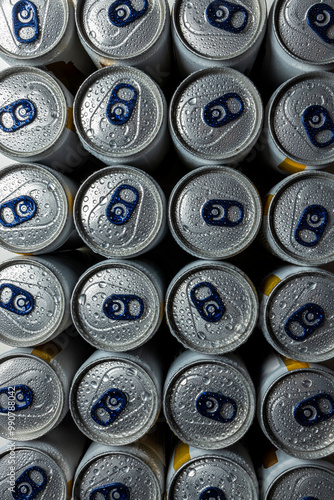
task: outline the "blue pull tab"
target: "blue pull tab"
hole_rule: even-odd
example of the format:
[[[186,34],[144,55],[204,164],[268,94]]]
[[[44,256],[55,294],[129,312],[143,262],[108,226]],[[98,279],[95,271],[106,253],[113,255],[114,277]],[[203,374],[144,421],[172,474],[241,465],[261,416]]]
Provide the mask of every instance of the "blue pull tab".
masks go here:
[[[128,488],[124,484],[120,483],[113,483],[102,487],[96,488],[92,491],[90,495],[89,500],[96,500],[101,498],[100,495],[106,500],[115,500],[113,499],[122,500],[130,500],[130,493]]]
[[[323,106],[317,105],[312,105],[305,110],[303,114],[302,119],[303,125],[311,142],[315,147],[320,148],[324,148],[329,146],[334,143],[334,124],[327,110]],[[322,141],[319,140],[319,133],[328,131],[330,136],[329,139],[326,133],[326,140]]]
[[[249,14],[246,8],[238,4],[222,0],[215,0],[208,5],[206,12],[206,16],[209,23],[215,27],[236,34],[241,33],[246,27],[248,23]]]
[[[225,307],[223,302],[216,288],[211,284],[207,282],[202,282],[197,284],[191,289],[190,293],[190,297],[201,318],[208,322],[218,322],[223,316],[225,312]],[[204,298],[200,298],[205,290],[207,294],[207,288],[210,294]]]
[[[124,409],[127,403],[127,398],[126,394],[122,391],[117,389],[110,389],[105,392],[91,408],[91,416],[95,422],[99,425],[106,427],[110,425],[117,419]]]
[[[14,35],[18,42],[26,44],[34,42],[39,36],[39,25],[38,12],[36,7],[31,1],[25,0],[17,3],[13,6],[12,13],[13,27]],[[21,35],[24,30],[27,36],[23,38]]]
[[[237,405],[235,401],[231,398],[214,392],[204,392],[197,398],[196,405],[197,411],[203,416],[221,423],[228,423],[232,422],[235,418],[237,414]],[[230,415],[226,417],[222,416],[222,411],[225,405],[228,405],[228,408]]]
[[[226,499],[225,495],[222,490],[216,487],[207,487],[201,494],[199,498],[199,500],[226,500]]]
[[[132,215],[139,202],[139,193],[135,187],[125,184],[118,187],[113,194],[109,203],[106,210],[106,215],[109,221],[114,224],[119,225],[123,225],[127,223]]]
[[[121,295],[115,294],[108,297],[105,301],[103,305],[103,312],[109,319],[119,321],[135,321],[141,318],[144,312],[144,302],[139,296],[135,295]],[[130,309],[131,305],[139,311],[135,314],[131,314]],[[135,307],[134,303],[137,304]]]
[[[0,128],[3,132],[7,132],[9,133],[14,132],[23,127],[31,123],[34,119],[36,115],[36,111],[34,106],[32,102],[26,99],[20,99],[0,109]],[[5,114],[9,114],[12,121],[12,125],[10,127],[6,127],[3,122],[3,118]]]
[[[323,206],[319,205],[311,205],[304,210],[302,214],[298,224],[295,230],[295,240],[301,245],[308,247],[314,247],[319,244],[328,223],[329,216],[327,210]],[[313,241],[306,241],[302,236],[302,231],[307,231],[313,233],[314,237]]]
[[[210,225],[229,227],[233,227],[237,226],[243,222],[244,216],[244,206],[237,201],[231,200],[213,200],[206,202],[202,209],[202,216],[206,223]],[[231,214],[228,210],[236,208],[238,213],[238,217],[235,221],[230,218]]]
[[[108,15],[110,20],[112,24],[119,28],[125,27],[144,16],[148,10],[149,3],[148,0],[143,0],[144,4],[142,10],[136,10],[134,9],[130,0],[115,0],[109,8]]]
[[[318,500],[318,498],[312,496],[312,498],[310,495],[309,497],[305,497],[302,499],[300,500]]]
[[[312,303],[308,303],[301,307],[286,320],[284,327],[285,331],[289,337],[296,341],[304,341],[311,335],[324,323],[325,319],[325,314],[323,310],[319,305]],[[295,335],[291,329],[291,325],[294,323],[298,323],[301,327],[304,332],[300,335]]]
[[[106,115],[108,119],[112,124],[117,126],[122,125],[128,122],[131,117],[132,113],[137,101],[138,93],[136,89],[131,84],[120,83],[115,86],[112,91],[107,107],[106,111]],[[125,89],[133,94],[130,99],[125,99],[119,96],[119,90]]]
[[[312,397],[305,400],[301,402],[295,407],[294,412],[294,416],[297,422],[304,427],[312,426],[329,419],[333,417],[334,413],[334,399],[329,394],[323,393]]]
[[[14,285],[7,283],[3,283],[5,284],[0,285],[0,298],[4,289],[9,289],[11,293],[10,300],[0,301],[0,307],[9,311],[15,314],[22,316],[29,314],[33,310],[34,306],[34,299],[32,295],[28,292]]]
[[[31,197],[27,196],[21,196],[11,200],[0,205],[0,223],[5,227],[14,227],[24,222],[31,220],[34,216],[36,212],[37,207],[35,201]],[[12,212],[13,219],[9,222],[6,222],[2,216],[3,210],[8,209]]]
[[[334,38],[328,36],[329,30],[333,27],[334,23],[334,9],[330,6],[324,3],[319,3],[312,6],[309,10],[307,14],[307,21],[309,25],[316,34],[325,42],[330,44],[334,44]]]
[[[239,94],[231,92],[224,95],[212,101],[206,105],[203,111],[203,119],[207,125],[213,128],[219,128],[227,124],[236,120],[243,114],[244,110],[244,104],[242,99]],[[235,111],[233,111],[229,108],[228,103],[229,100],[237,100],[239,109]]]
[[[13,396],[15,393],[15,407],[14,411],[20,411],[25,409],[31,406],[33,399],[33,392],[28,386],[24,385],[15,385],[17,386],[1,388],[0,391],[0,399],[2,394],[6,394],[8,398]],[[0,413],[5,414],[9,412],[8,407],[4,407],[0,406]]]
[[[38,466],[33,466],[26,469],[19,477],[15,482],[14,490],[12,493],[14,500],[32,500],[36,498],[43,489],[45,489],[48,479],[47,475],[44,469]],[[37,472],[41,477],[40,483],[35,481]],[[32,477],[32,472],[34,474]]]

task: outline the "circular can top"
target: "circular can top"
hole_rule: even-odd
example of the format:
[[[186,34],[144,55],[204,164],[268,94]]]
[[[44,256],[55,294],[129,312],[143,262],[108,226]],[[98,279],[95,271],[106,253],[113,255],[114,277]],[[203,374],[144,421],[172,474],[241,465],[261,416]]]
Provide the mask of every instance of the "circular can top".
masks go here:
[[[152,337],[160,325],[162,318],[162,292],[158,282],[146,267],[133,262],[107,260],[100,263],[87,270],[80,278],[74,290],[71,301],[72,319],[77,329],[84,339],[97,348],[109,351],[127,351],[141,345]]]
[[[5,155],[19,160],[20,158],[37,159],[39,155],[48,154],[65,129],[68,115],[68,109],[65,96],[59,84],[49,73],[37,68],[13,67],[0,72],[0,152]]]
[[[234,350],[248,339],[256,324],[258,312],[258,301],[255,289],[247,277],[237,268],[229,264],[213,262],[203,262],[199,261],[183,269],[174,279],[170,285],[166,297],[166,315],[168,324],[171,331],[182,344],[187,348],[210,354],[223,354]]]
[[[186,78],[177,89],[173,96],[171,103],[169,117],[172,135],[178,144],[190,154],[196,156],[198,159],[236,163],[247,155],[258,139],[262,127],[263,115],[263,108],[261,98],[257,90],[251,81],[241,73],[231,68],[211,68],[198,71]]]
[[[334,208],[334,175],[326,172],[310,172],[300,173],[290,176],[280,183],[271,200],[268,212],[268,242],[275,253],[285,260],[300,265],[318,265],[325,264],[334,260],[334,224],[333,220]]]
[[[274,29],[276,37],[284,49],[291,56],[305,63],[313,65],[333,65],[334,61],[334,48],[333,44],[334,38],[333,32],[334,20],[334,0],[326,0],[325,2],[313,0],[278,0],[275,4],[273,13],[274,19]]]
[[[74,420],[81,431],[92,440],[103,444],[122,445],[131,443],[142,437],[154,424],[158,416],[161,404],[156,384],[148,369],[130,358],[118,357],[114,353],[91,362],[77,373],[73,381],[70,394],[70,409]]]
[[[76,21],[79,34],[87,46],[93,51],[103,57],[121,60],[125,62],[129,59],[137,57],[149,51],[156,42],[161,34],[168,14],[166,0],[115,1],[107,0],[79,0],[76,10]]]
[[[309,269],[300,271],[282,280],[273,290],[269,297],[264,312],[265,330],[267,338],[279,352],[287,357],[301,361],[318,362],[330,359],[334,356],[334,341],[332,333],[334,326],[333,315],[334,293],[334,274],[320,269]]]
[[[319,492],[321,492],[321,500],[330,500],[333,498],[334,490],[334,474],[332,470],[324,467],[324,462],[320,465],[313,464],[308,465],[304,464],[301,466],[294,464],[293,468],[287,471],[277,478],[277,480],[273,482],[264,500],[280,500],[285,497],[287,491],[293,491],[296,498],[300,498],[304,500],[315,500],[319,498]]]
[[[65,227],[69,213],[69,206],[66,192],[62,184],[50,169],[37,164],[20,164],[6,167],[0,171],[0,245],[8,251],[22,253],[35,253],[41,251],[55,242]]]
[[[62,385],[57,375],[50,365],[36,356],[10,351],[0,356],[0,435],[6,439],[22,441],[29,441],[42,436],[52,429],[59,421],[65,401]],[[15,427],[8,426],[9,413],[15,415]]]
[[[57,46],[61,41],[67,29],[69,21],[69,3],[65,0],[26,0],[20,1],[4,0],[0,0],[0,8],[1,12],[0,21],[0,31],[1,35],[0,44],[0,55],[23,62],[27,59],[31,60],[40,58],[55,50]]]
[[[313,72],[301,75],[289,80],[277,89],[269,104],[268,125],[271,136],[276,146],[284,156],[289,158],[298,163],[316,169],[325,168],[334,164],[334,75],[326,72]]]
[[[180,246],[187,252],[196,257],[206,259],[225,259],[240,253],[252,243],[258,232],[261,224],[262,208],[260,197],[256,189],[246,176],[234,169],[226,167],[202,167],[194,170],[182,178],[174,188],[170,197],[168,212],[168,221],[172,234]]]
[[[189,445],[205,449],[217,449],[229,446],[238,441],[247,431],[253,420],[255,409],[255,391],[251,380],[238,368],[227,362],[222,356],[221,360],[207,358],[200,361],[192,362],[176,373],[172,378],[166,388],[163,400],[164,411],[167,422],[171,429],[178,438]]]
[[[67,496],[67,482],[64,473],[54,460],[47,454],[41,451],[27,447],[17,447],[12,451],[7,451],[0,459],[0,493],[2,500],[11,500],[14,498],[35,498],[29,495],[29,492],[34,492],[42,498],[47,498],[51,500],[66,500]],[[10,473],[12,467],[15,462],[15,484],[13,484],[14,491],[12,492],[8,486],[14,479]]]
[[[294,370],[282,376],[271,385],[264,397],[261,410],[264,428],[268,437],[277,448],[281,449],[292,456],[303,459],[315,459],[330,455],[334,449],[334,373],[319,366],[314,368]]]
[[[264,0],[244,0],[242,4],[226,1],[198,0],[194,3],[187,0],[176,0],[173,12],[174,27],[183,44],[191,51],[198,55],[209,59],[226,61],[240,56],[249,51],[257,41],[263,30],[266,20],[266,6]]]
[[[102,156],[106,161],[129,160],[135,155],[143,154],[152,144],[161,130],[166,109],[166,103],[161,91],[155,82],[143,72],[135,68],[120,65],[104,68],[95,72],[87,78],[80,88],[75,98],[74,105],[74,118],[77,131],[86,149],[97,156]]]
[[[74,214],[76,227],[82,239],[92,250],[108,258],[126,258],[138,256],[151,248],[159,239],[164,229],[166,217],[166,205],[164,195],[160,187],[152,177],[136,168],[123,166],[114,166],[100,170],[88,178],[80,188],[76,197],[74,207]]]
[[[8,345],[24,347],[38,345],[43,343],[55,334],[63,319],[65,311],[65,294],[62,285],[52,270],[34,258],[18,258],[3,262],[0,266],[0,341]]]
[[[131,499],[160,500],[162,497],[162,492],[158,480],[153,471],[145,461],[122,448],[122,450],[113,449],[108,452],[102,452],[98,455],[86,463],[80,470],[74,482],[73,493],[73,500],[80,500],[84,498],[108,498]]]

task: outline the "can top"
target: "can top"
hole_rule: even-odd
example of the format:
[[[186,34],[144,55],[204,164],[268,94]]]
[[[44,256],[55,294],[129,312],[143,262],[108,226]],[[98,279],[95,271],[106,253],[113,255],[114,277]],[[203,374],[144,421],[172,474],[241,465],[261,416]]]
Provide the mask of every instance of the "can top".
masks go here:
[[[0,22],[0,30],[1,34],[0,47],[0,54],[15,60],[20,61],[38,59],[54,50],[61,41],[67,28],[69,21],[69,3],[65,0],[27,0],[14,2],[11,0],[0,0],[0,7],[1,11]]]
[[[210,354],[223,354],[234,350],[248,339],[257,321],[258,303],[256,291],[251,283],[239,269],[229,264],[213,262],[197,262],[193,266],[184,268],[174,279],[167,292],[166,299],[166,313],[167,321],[171,331],[182,344],[187,348]]]
[[[54,427],[62,412],[64,403],[64,395],[61,383],[55,372],[49,364],[34,355],[15,353],[15,351],[10,351],[0,356],[0,435],[6,439],[24,441],[35,439],[45,434]],[[8,427],[8,412],[15,414],[15,427]]]
[[[166,21],[168,7],[165,0],[122,1],[98,0],[80,0],[76,8],[76,20],[78,31],[81,37],[91,50],[103,57],[121,60],[125,62],[129,59],[134,58],[150,50],[160,36]]]
[[[92,250],[108,258],[125,258],[138,256],[148,250],[162,232],[166,216],[165,198],[161,189],[154,179],[140,170],[132,167],[116,166],[100,170],[92,175],[83,183],[76,196],[74,207],[74,215],[76,227],[82,239]]]
[[[198,258],[211,259],[225,259],[233,256],[241,252],[250,245],[255,238],[260,228],[262,211],[261,201],[257,190],[244,174],[227,167],[202,167],[192,171],[181,179],[174,188],[170,197],[168,219],[171,231],[175,239],[184,250]]]
[[[93,361],[78,372],[73,381],[70,396],[70,407],[72,415],[79,429],[92,440],[103,444],[120,445],[132,443],[144,435],[154,424],[160,409],[160,400],[155,382],[147,369],[130,359],[118,357],[115,353],[100,359]]]
[[[269,107],[268,124],[270,133],[274,142],[283,155],[303,165],[308,165],[314,168],[324,168],[334,163],[334,75],[326,72],[313,72],[298,76],[285,83],[277,89],[270,102]]]
[[[332,358],[334,354],[334,340],[331,333],[334,327],[333,315],[334,293],[334,274],[320,269],[302,270],[284,279],[275,287],[270,295],[266,306],[265,315],[266,330],[276,349],[282,354],[290,358],[301,361],[320,362]]]
[[[275,3],[273,12],[274,20],[274,29],[275,35],[283,48],[288,52],[290,56],[308,64],[319,65],[333,64],[334,60],[333,32],[334,16],[334,0],[327,0],[323,3],[315,0],[279,0]]]
[[[173,18],[174,28],[178,36],[186,47],[197,55],[214,60],[226,61],[237,57],[250,50],[256,42],[263,30],[266,19],[266,3],[262,0],[244,0],[242,5],[233,2],[223,1],[199,0],[193,3],[186,0],[176,0],[173,12]]]
[[[47,152],[56,143],[66,126],[68,115],[68,110],[65,96],[58,82],[48,73],[38,68],[14,67],[0,72],[0,152],[8,156],[13,156],[17,158],[29,158],[33,160],[37,155]]]
[[[283,375],[272,384],[265,395],[262,405],[263,424],[269,438],[273,444],[290,455],[300,458],[311,459],[317,459],[331,454],[334,449],[334,373],[319,366],[317,368],[301,369],[295,370]]]
[[[163,116],[166,109],[166,104],[161,91],[153,80],[143,72],[135,68],[120,65],[104,68],[95,72],[87,78],[80,88],[75,98],[74,105],[74,116],[77,132],[87,149],[114,159],[120,158],[125,159],[133,155],[142,153],[153,141],[160,131],[163,121]]]
[[[261,130],[263,117],[263,110],[261,98],[257,90],[251,81],[241,73],[231,68],[211,68],[198,71],[186,78],[177,89],[172,98],[169,117],[171,129],[177,141],[191,154],[204,160],[227,161],[237,161],[237,156],[250,150],[259,136]]]
[[[86,498],[98,498],[98,496],[108,495],[106,498],[130,499],[130,490],[131,492],[131,498],[137,499],[154,500],[160,500],[163,492],[161,491],[158,480],[150,467],[140,458],[133,455],[129,449],[128,453],[124,448],[120,452],[114,449],[109,452],[102,452],[87,462],[79,471],[74,483],[73,492],[73,500],[79,500]]]
[[[63,320],[65,299],[64,289],[52,270],[36,259],[27,257],[25,258],[19,257],[3,262],[0,266],[0,340],[8,345],[19,346],[29,346],[41,344],[53,335]]]
[[[222,356],[221,360],[212,360],[208,358],[202,361],[193,361],[174,375],[166,388],[164,396],[164,411],[168,424],[177,437],[187,444],[204,449],[217,449],[229,446],[239,440],[247,431],[254,417],[255,405],[255,392],[251,381],[237,368],[226,362]]]
[[[0,459],[0,495],[3,500],[11,500],[14,496],[7,485],[12,484],[13,478],[10,472],[14,462],[15,464],[15,484],[13,485],[16,495],[22,494],[21,498],[30,498],[26,496],[30,491],[34,491],[38,494],[41,494],[41,498],[66,500],[67,490],[67,482],[64,473],[54,460],[48,454],[36,449],[27,447],[15,447],[14,451],[7,451]]]
[[[331,216],[334,210],[334,174],[314,171],[310,172],[300,173],[290,176],[280,184],[271,201],[268,212],[268,228],[274,241],[274,248],[277,247],[282,258],[299,265],[319,265],[334,261],[334,224]]]
[[[22,253],[32,253],[42,250],[52,244],[60,235],[66,223],[69,212],[68,200],[64,187],[53,172],[42,165],[30,164],[20,164],[6,167],[0,171],[0,245],[8,251]]]

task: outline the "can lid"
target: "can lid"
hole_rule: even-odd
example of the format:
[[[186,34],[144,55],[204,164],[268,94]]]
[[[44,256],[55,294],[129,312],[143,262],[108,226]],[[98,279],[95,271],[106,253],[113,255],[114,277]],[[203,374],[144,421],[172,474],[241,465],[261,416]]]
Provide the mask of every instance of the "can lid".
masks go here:
[[[333,64],[334,60],[333,36],[334,14],[334,0],[328,0],[324,3],[313,0],[280,0],[275,3],[273,14],[274,18],[274,27],[277,38],[285,50],[292,56],[306,63],[316,65]]]
[[[124,61],[137,57],[149,51],[158,39],[165,25],[167,14],[166,0],[146,0],[134,2],[124,1],[112,2],[108,0],[81,0],[76,9],[76,21],[79,34],[91,50],[103,57]]]
[[[198,0],[192,3],[187,0],[177,0],[174,6],[173,15],[174,27],[179,37],[188,49],[200,56],[213,60],[227,61],[237,57],[249,51],[257,41],[263,31],[266,18],[266,6],[264,0],[247,1],[242,5],[237,3],[224,1]]]
[[[207,259],[223,259],[231,257],[241,252],[250,245],[258,233],[261,222],[262,209],[259,195],[256,189],[246,176],[236,170],[226,167],[202,167],[194,170],[182,178],[174,188],[169,200],[168,217],[171,232],[178,243],[185,251],[197,257]]]
[[[258,312],[258,301],[256,291],[247,277],[238,269],[230,264],[211,262],[198,262],[183,269],[174,279],[167,292],[166,299],[166,315],[168,324],[171,331],[182,344],[187,348],[210,354],[223,354],[234,350],[248,339],[256,324]]]
[[[229,446],[239,440],[247,431],[253,419],[255,410],[255,391],[251,380],[247,378],[240,370],[228,363],[222,357],[221,361],[206,360],[193,362],[178,372],[170,381],[165,391],[163,404],[166,418],[168,424],[177,437],[187,444],[204,449],[217,449]]]
[[[135,68],[118,65],[107,67],[97,71],[87,78],[80,88],[75,98],[74,105],[74,118],[77,131],[85,147],[95,155],[102,155],[113,160],[126,159],[136,154],[142,154],[152,143],[161,129],[166,105],[162,93],[155,82],[143,72]]]
[[[319,366],[315,368],[294,370],[282,376],[271,385],[263,400],[261,411],[263,420],[262,424],[267,435],[273,444],[287,453],[298,458],[315,459],[330,455],[334,449],[334,373]]]
[[[42,436],[52,429],[59,421],[65,403],[63,389],[60,380],[50,365],[36,356],[10,351],[0,356],[0,435],[6,439],[24,441],[28,441]],[[9,412],[15,414],[15,427],[9,426]]]
[[[3,262],[0,266],[0,340],[6,344],[21,347],[41,344],[55,334],[63,319],[65,311],[65,296],[63,288],[59,280],[49,268],[34,258],[24,258],[20,257]]]
[[[66,98],[59,84],[49,73],[37,68],[15,67],[1,71],[0,76],[0,152],[15,159],[25,158],[38,160],[40,155],[48,153],[65,129],[68,113]]]
[[[76,227],[82,239],[92,250],[108,258],[126,258],[138,256],[152,247],[162,233],[166,217],[165,197],[160,187],[152,177],[142,171],[132,167],[116,166],[100,170],[92,175],[83,183],[76,196],[74,207],[74,214]]]
[[[75,421],[80,430],[93,441],[111,445],[122,445],[132,443],[144,435],[154,425],[160,410],[160,400],[154,380],[149,372],[133,360],[119,357],[115,354],[111,354],[92,362],[77,373],[73,381],[70,394],[70,410]]]

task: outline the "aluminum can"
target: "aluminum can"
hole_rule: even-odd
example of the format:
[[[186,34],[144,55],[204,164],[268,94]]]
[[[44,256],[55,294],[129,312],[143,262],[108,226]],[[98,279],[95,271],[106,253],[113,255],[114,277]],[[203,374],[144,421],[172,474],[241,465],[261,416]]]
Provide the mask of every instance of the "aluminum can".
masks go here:
[[[170,10],[166,0],[145,0],[139,2],[135,0],[78,0],[76,10],[76,22],[80,40],[96,66],[100,68],[117,64],[122,64],[136,67],[146,72],[159,84],[163,84],[171,70]]]
[[[243,437],[251,425],[255,411],[255,392],[253,383],[243,363],[237,356],[230,354],[223,356],[202,354],[189,351],[185,351],[174,360],[169,369],[164,386],[163,405],[164,412],[168,425],[178,438],[189,445],[207,450],[224,448],[233,444]]]
[[[176,58],[181,75],[185,77],[198,70],[213,67],[231,67],[247,74],[252,67],[264,36],[267,16],[265,0],[243,0],[240,4],[234,1],[202,0],[193,3],[185,0],[176,0],[172,14],[172,34]]]
[[[135,257],[151,249],[160,242],[165,233],[166,227],[166,205],[165,196],[159,185],[151,176],[133,167],[121,166],[115,166],[102,169],[90,176],[82,185],[77,195],[74,206],[74,215],[76,228],[83,241],[95,252],[109,258],[126,258]]]
[[[315,170],[332,168],[334,164],[334,77],[333,73],[317,72],[311,72],[296,77],[281,85],[272,96],[266,109],[265,123],[263,131],[263,141],[266,146],[263,151],[263,158],[268,166],[285,175],[306,170]]]
[[[162,377],[162,369],[155,352],[146,347],[127,353],[112,353],[104,351],[95,351],[91,357],[82,365],[74,377],[70,394],[70,408],[72,416],[79,429],[88,437],[95,442],[117,446],[131,443],[142,437],[150,430],[157,420],[161,407]]]
[[[64,173],[70,173],[87,159],[88,155],[82,147],[73,125],[73,97],[62,84],[47,72],[37,68],[28,68],[20,66],[7,69],[0,72],[0,153],[20,162],[40,162]]]
[[[54,251],[75,240],[79,243],[73,220],[72,210],[74,198],[77,190],[77,184],[67,177],[42,165],[32,164],[19,164],[6,167],[0,171],[0,246],[9,251],[27,254],[41,254]]]
[[[182,249],[196,257],[204,259],[224,259],[229,258],[245,250],[254,240],[260,228],[262,217],[262,207],[260,198],[256,189],[246,176],[234,169],[227,167],[208,166],[196,169],[185,176],[176,184],[169,199],[168,214],[169,227],[173,236]]]
[[[132,261],[105,260],[88,269],[80,278],[76,285],[72,295],[71,304],[72,319],[77,329],[83,338],[96,348],[111,351],[126,351],[138,347],[147,341],[155,334],[161,323],[163,314],[163,289],[157,273],[148,265]]]
[[[195,499],[206,500],[210,499],[223,500],[227,498],[240,498],[250,500],[258,500],[258,483],[251,460],[245,449],[238,443],[229,448],[211,451],[195,448],[179,441],[174,451],[169,465],[167,477],[167,500]]]
[[[327,172],[315,171],[298,173],[286,178],[274,186],[267,195],[264,205],[264,212],[262,232],[266,245],[273,254],[284,260],[293,264],[308,266],[325,264],[334,261],[334,229],[330,215],[333,211],[334,205],[334,175]]]
[[[0,435],[6,439],[18,441],[28,441],[39,438],[55,428],[64,418],[69,408],[68,400],[70,385],[74,374],[85,358],[86,351],[76,338],[72,338],[73,332],[66,330],[55,339],[36,348],[17,348],[3,353],[0,357]]]
[[[334,466],[329,460],[303,460],[292,457],[279,450],[273,448],[268,451],[259,472],[260,478],[261,490],[260,500],[278,500],[284,498],[291,500],[295,498],[307,500],[313,500],[319,498],[322,500],[329,500],[333,498],[334,492]]]
[[[204,165],[235,165],[241,162],[249,153],[255,144],[260,134],[263,121],[263,108],[261,98],[257,90],[251,81],[241,73],[231,68],[210,68],[195,72],[183,81],[173,95],[170,106],[169,117],[170,133],[177,152],[181,160],[190,168],[194,168]]]
[[[171,332],[186,348],[208,354],[222,354],[233,351],[247,340],[255,327],[258,315],[258,298],[255,288],[247,276],[239,269],[231,264],[208,261],[195,261],[183,268],[174,278],[168,288],[166,296],[166,318]]]
[[[130,165],[147,170],[152,170],[157,166],[167,152],[169,144],[167,128],[167,106],[165,98],[156,83],[148,76],[138,69],[121,65],[104,68],[92,74],[81,86],[74,101],[74,119],[77,131],[83,145],[90,153],[109,165]]]
[[[324,2],[312,0],[276,0],[271,10],[268,23],[265,55],[263,61],[262,76],[266,78],[266,85],[275,88],[288,79],[306,72],[319,71],[332,71],[334,67],[334,55],[332,31],[334,22],[334,0],[328,0]]]
[[[99,498],[128,500],[132,499],[161,500],[164,491],[165,475],[165,459],[156,442],[146,436],[135,443],[125,446],[119,446],[115,447],[92,443],[80,463],[75,476],[73,491],[73,500],[80,500],[84,498],[95,500]]]
[[[273,352],[263,363],[261,380],[258,395],[258,417],[262,430],[274,446],[294,457],[304,459],[317,459],[330,455],[334,449],[334,372],[319,364],[313,364],[296,361]]]
[[[72,422],[67,421],[65,426],[64,422],[40,440],[34,440],[28,443],[22,442],[7,442],[0,450],[0,492],[2,500],[11,500],[15,498],[25,500],[37,498],[41,500],[70,500],[73,480],[75,471],[83,452],[85,439]]]
[[[71,325],[70,304],[70,298],[78,277],[77,270],[71,268],[71,262],[67,262],[62,257],[49,256],[43,257],[19,257],[5,261],[0,264],[0,341],[15,347],[27,347],[39,345],[55,337],[64,330]]]

